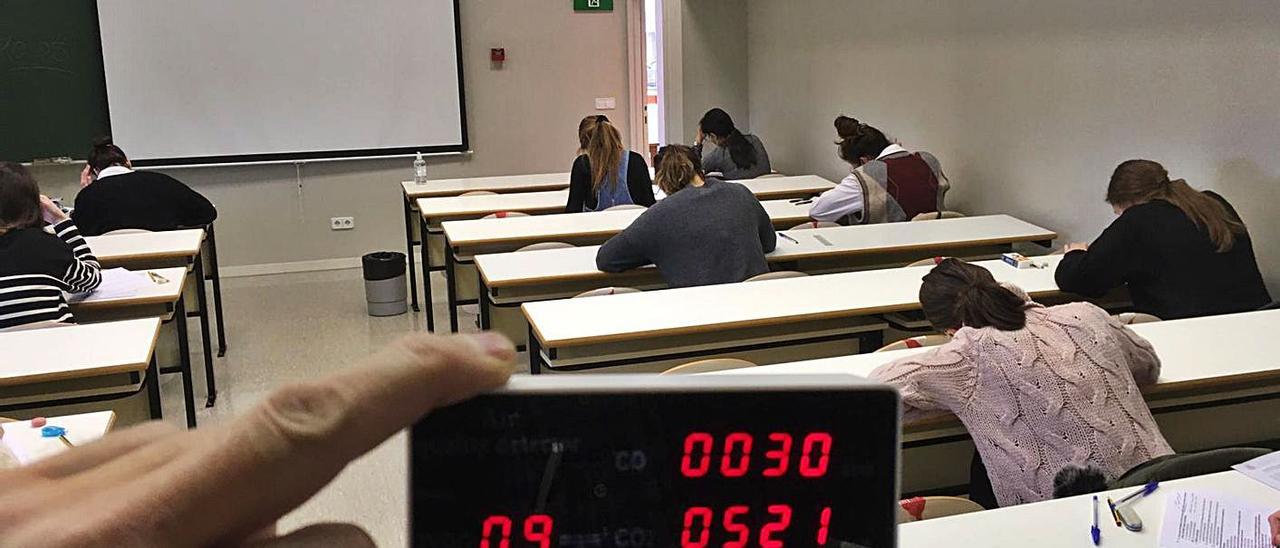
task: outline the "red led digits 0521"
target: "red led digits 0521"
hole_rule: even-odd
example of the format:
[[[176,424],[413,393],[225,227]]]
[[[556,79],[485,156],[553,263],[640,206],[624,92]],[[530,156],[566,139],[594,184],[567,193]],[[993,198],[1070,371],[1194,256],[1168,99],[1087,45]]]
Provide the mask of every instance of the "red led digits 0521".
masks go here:
[[[750,473],[755,440],[749,433],[741,432],[729,433],[719,444],[713,435],[703,432],[692,432],[683,441],[683,452],[680,462],[680,469],[682,477],[694,479],[711,475],[713,462],[718,460],[720,476],[728,478],[744,477]],[[797,470],[802,478],[820,478],[826,475],[829,466],[833,440],[830,434],[823,432],[814,432],[805,435],[801,442]],[[763,454],[767,466],[760,471],[760,475],[771,478],[784,476],[789,471],[794,443],[791,433],[775,432],[768,435]],[[720,459],[714,459],[718,447]]]
[[[681,539],[681,548],[707,548],[711,545],[712,531],[717,528],[727,533],[728,539],[721,545],[725,548],[742,548],[748,546],[760,546],[764,548],[779,548],[785,545],[781,538],[792,524],[793,507],[785,504],[770,504],[765,509],[769,520],[761,527],[755,543],[751,543],[753,536],[750,527],[743,523],[742,518],[751,514],[752,508],[742,505],[734,505],[725,509],[718,520],[714,509],[707,507],[690,507],[684,512]],[[819,514],[816,538],[816,545],[823,546],[828,543],[831,507],[824,507]]]

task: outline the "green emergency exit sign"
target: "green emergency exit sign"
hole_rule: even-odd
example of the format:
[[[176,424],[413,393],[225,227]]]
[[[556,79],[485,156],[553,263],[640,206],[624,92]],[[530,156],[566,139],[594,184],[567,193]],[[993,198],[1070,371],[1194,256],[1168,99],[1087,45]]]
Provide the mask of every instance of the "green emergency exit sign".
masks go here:
[[[614,0],[574,0],[574,11],[613,11]]]

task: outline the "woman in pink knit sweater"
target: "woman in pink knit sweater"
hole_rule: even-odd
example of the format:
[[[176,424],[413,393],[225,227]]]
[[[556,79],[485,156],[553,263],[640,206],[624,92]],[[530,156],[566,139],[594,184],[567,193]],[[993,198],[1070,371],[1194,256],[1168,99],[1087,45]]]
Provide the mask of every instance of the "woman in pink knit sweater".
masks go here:
[[[986,269],[948,258],[925,276],[919,295],[923,310],[933,325],[954,337],[947,344],[878,368],[871,376],[898,388],[902,395],[905,422],[949,411],[962,421],[975,442],[1000,507],[1052,499],[1054,475],[1067,464],[1097,466],[1110,480],[1153,458],[1173,452],[1159,430],[1138,388],[1156,382],[1161,365],[1150,344],[1091,303],[1077,303],[1048,307],[1034,303],[1017,287],[999,285]]]

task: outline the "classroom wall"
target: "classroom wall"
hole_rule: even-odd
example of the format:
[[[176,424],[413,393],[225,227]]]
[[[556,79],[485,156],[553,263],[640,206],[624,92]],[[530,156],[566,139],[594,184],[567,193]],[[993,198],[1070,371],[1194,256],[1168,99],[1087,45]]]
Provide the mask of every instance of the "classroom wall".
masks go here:
[[[616,97],[618,109],[604,112],[627,134],[626,0],[617,0],[613,13],[572,12],[572,2],[511,2],[507,0],[466,0],[460,7],[468,128],[473,156],[430,159],[429,176],[436,178],[569,171],[575,150],[577,121],[594,110],[594,97]],[[222,262],[227,266],[353,258],[374,250],[403,250],[403,227],[399,181],[412,177],[411,159],[308,163],[298,168],[291,164],[167,170],[211,198],[219,207],[218,236]],[[72,198],[80,168],[44,167],[35,169],[47,193]],[[330,216],[356,216],[356,230],[346,232],[329,231]],[[503,69],[490,69],[490,47],[506,47],[507,60]]]
[[[695,139],[698,121],[707,110],[714,107],[724,108],[733,118],[737,127],[744,129],[750,128],[750,111],[748,107],[748,71],[747,0],[683,0],[679,2],[681,9],[681,55],[683,62],[682,132],[679,139],[673,133],[670,138],[674,142],[692,143]]]
[[[1123,160],[1142,157],[1157,160],[1196,187],[1217,189],[1236,205],[1251,228],[1262,267],[1274,294],[1280,296],[1280,217],[1280,103],[1280,4],[1271,0],[1204,2],[1197,0],[1082,0],[1074,2],[991,0],[972,2],[811,0],[806,2],[749,1],[749,101],[752,128],[768,142],[775,169],[785,172],[815,172],[836,180],[849,171],[835,155],[832,119],[843,112],[880,127],[910,148],[935,152],[955,186],[947,205],[971,213],[1010,212],[1061,232],[1064,241],[1093,239],[1114,217],[1102,199],[1110,172]]]

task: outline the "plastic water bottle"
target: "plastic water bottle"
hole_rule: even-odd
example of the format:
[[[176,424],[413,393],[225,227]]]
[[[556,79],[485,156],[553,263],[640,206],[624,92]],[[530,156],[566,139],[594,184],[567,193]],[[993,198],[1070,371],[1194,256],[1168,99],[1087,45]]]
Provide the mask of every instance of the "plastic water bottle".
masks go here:
[[[427,181],[427,165],[421,152],[418,152],[414,161],[413,164],[415,176],[415,183],[419,185],[425,184]]]

